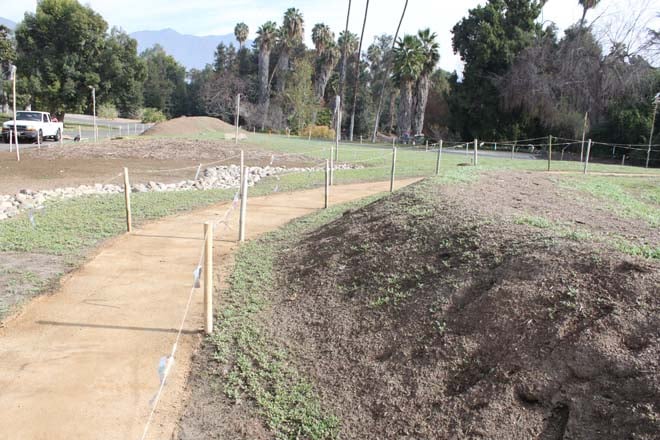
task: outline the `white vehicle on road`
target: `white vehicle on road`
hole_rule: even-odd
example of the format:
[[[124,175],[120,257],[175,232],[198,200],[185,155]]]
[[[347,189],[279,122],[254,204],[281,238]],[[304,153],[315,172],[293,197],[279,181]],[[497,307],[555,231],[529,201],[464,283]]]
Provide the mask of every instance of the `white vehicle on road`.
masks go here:
[[[37,142],[37,136],[42,140],[49,138],[59,142],[63,132],[63,123],[52,121],[50,114],[46,112],[26,111],[18,111],[16,114],[16,128],[19,141],[25,139],[33,142]],[[14,122],[13,119],[2,124],[2,138],[5,143],[9,143],[10,139],[10,130],[14,136]]]

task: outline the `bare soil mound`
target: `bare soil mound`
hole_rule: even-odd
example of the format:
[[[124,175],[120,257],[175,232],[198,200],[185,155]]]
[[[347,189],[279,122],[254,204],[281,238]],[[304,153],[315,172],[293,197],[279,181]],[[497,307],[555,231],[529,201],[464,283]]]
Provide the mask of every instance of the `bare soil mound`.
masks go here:
[[[340,418],[341,438],[370,439],[383,438],[618,439],[654,439],[660,437],[660,263],[636,258],[605,248],[553,236],[551,232],[512,222],[495,222],[442,193],[440,186],[424,183],[347,215],[306,236],[279,256],[279,298],[274,299],[272,333],[289,347],[298,369],[314,383],[324,404]]]
[[[215,118],[199,116],[200,117],[189,117],[184,116],[159,123],[143,133],[142,136],[187,136],[196,135],[207,132],[235,133],[235,127],[225,122]]]

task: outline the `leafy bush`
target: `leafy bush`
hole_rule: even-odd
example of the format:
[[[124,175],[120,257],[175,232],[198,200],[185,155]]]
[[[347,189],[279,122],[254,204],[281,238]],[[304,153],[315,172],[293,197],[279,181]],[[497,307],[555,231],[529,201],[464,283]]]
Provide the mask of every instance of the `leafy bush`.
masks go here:
[[[320,139],[333,140],[335,137],[335,131],[330,128],[330,127],[322,125],[311,125],[304,128],[300,134],[300,137],[305,138],[309,137],[311,129],[311,137],[316,139]]]
[[[157,109],[153,108],[145,108],[142,113],[142,123],[156,123],[165,121],[167,119],[163,112]]]
[[[97,114],[100,118],[109,119],[115,119],[119,116],[117,108],[113,104],[109,103],[105,103],[100,105],[97,109]]]

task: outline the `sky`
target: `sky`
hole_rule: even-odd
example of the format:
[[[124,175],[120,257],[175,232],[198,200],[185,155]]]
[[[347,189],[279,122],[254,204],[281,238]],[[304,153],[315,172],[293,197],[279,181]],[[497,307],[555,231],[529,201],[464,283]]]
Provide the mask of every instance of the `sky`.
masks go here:
[[[171,28],[181,33],[201,36],[233,33],[234,24],[241,21],[249,26],[251,39],[255,38],[257,28],[266,21],[273,20],[280,24],[285,10],[290,7],[296,7],[302,12],[305,22],[306,41],[311,47],[311,29],[315,23],[324,22],[337,34],[344,29],[348,0],[119,0],[88,0],[81,1],[100,13],[111,26],[118,26],[128,32]],[[462,70],[460,58],[453,53],[451,45],[451,28],[475,6],[484,4],[485,0],[410,0],[401,33],[416,33],[418,29],[428,28],[437,33],[440,46],[440,67],[448,71]],[[385,33],[394,34],[403,6],[403,0],[370,0],[363,50],[372,42],[375,36]],[[631,10],[642,9],[651,17],[660,12],[660,0],[602,0],[597,8],[587,15],[587,19],[597,18],[620,23],[630,18]],[[577,0],[548,0],[539,21],[553,21],[561,31],[579,20],[582,12]],[[0,15],[16,22],[21,21],[24,13],[36,9],[37,0],[0,0]],[[359,35],[361,29],[366,0],[353,0],[349,29]],[[659,19],[650,24],[656,29],[660,28]]]

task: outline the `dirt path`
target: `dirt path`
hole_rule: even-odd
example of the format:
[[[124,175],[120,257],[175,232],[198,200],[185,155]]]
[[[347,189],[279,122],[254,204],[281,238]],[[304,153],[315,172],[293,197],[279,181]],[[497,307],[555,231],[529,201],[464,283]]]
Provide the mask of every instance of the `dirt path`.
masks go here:
[[[201,248],[202,222],[221,218],[227,208],[227,203],[151,223],[129,235],[121,236],[104,246],[93,259],[66,280],[56,294],[35,300],[0,332],[0,439],[139,439],[159,384],[158,363],[161,357],[169,353],[180,322]],[[193,349],[201,337],[202,293],[197,289],[177,354],[176,363],[157,412],[149,438],[169,438],[177,420]],[[252,238],[322,207],[322,189],[250,199],[248,206],[247,236]],[[382,182],[332,187],[332,203],[343,203],[387,190],[389,183]],[[237,216],[233,214],[230,231],[217,230],[216,239],[216,261],[222,261],[235,247]],[[397,181],[397,188],[409,184],[415,180]]]

